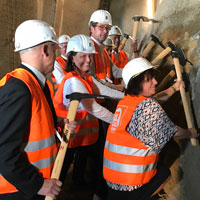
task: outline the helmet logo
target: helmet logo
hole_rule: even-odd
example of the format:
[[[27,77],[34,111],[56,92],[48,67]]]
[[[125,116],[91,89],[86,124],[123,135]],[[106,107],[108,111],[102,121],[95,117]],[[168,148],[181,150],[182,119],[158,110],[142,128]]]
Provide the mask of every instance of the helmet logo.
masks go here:
[[[106,21],[108,18],[108,16],[105,16]]]
[[[89,43],[89,47],[93,46],[91,45],[93,44]]]

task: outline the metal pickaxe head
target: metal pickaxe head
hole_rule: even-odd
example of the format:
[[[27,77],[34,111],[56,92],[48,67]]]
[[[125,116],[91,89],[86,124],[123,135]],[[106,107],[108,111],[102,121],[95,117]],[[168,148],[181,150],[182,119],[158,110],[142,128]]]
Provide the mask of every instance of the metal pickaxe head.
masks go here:
[[[128,34],[124,33],[124,38],[128,39],[130,36]]]
[[[185,66],[187,62],[191,64],[192,65],[193,65],[186,57],[184,52],[182,48],[180,48],[176,47],[173,43],[169,42],[168,43],[168,44],[172,50],[172,53],[171,54],[173,58],[175,57],[179,59],[180,66],[181,65],[184,67]]]
[[[156,36],[152,34],[151,36],[151,40],[155,42],[156,43],[158,43],[164,50],[166,48],[163,44]]]
[[[189,65],[193,65],[193,63],[189,61],[186,57],[184,52],[182,48],[176,48],[176,51],[179,55],[179,61],[182,66],[185,66],[187,62],[191,64]]]
[[[176,51],[176,47],[177,48],[173,43],[169,41],[168,43],[167,43],[169,47],[170,47],[172,51]]]
[[[156,23],[158,23],[162,22],[154,19],[153,19],[143,16],[134,16],[132,19],[135,21],[140,21],[141,20],[145,22],[151,22]]]
[[[86,98],[101,98],[99,99],[106,98],[110,98],[110,97],[103,95],[97,95],[93,94],[81,93],[76,92],[72,93],[68,95],[64,96],[68,99],[70,99],[70,101],[75,100],[79,101],[80,103],[81,99]]]

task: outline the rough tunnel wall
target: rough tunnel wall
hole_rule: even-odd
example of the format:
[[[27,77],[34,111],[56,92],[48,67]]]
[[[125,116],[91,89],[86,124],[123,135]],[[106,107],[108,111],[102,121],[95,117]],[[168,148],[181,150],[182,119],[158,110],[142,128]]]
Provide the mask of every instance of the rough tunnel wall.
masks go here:
[[[161,4],[158,8],[154,18],[163,21],[158,24],[147,24],[147,30],[140,25],[137,37],[139,42],[141,41],[140,47],[143,48],[149,42],[151,33],[152,34],[156,35],[166,46],[168,41],[174,42],[178,47],[183,48],[187,58],[194,64],[194,66],[186,65],[184,69],[188,72],[191,84],[192,100],[194,111],[193,113],[199,127],[200,125],[200,89],[200,27],[199,19],[200,13],[200,0],[175,0],[171,1],[167,0],[163,0]],[[172,140],[166,147],[162,153],[161,158],[164,163],[170,167],[172,173],[172,177],[169,183],[165,187],[164,189],[167,194],[167,199],[172,200],[196,200],[200,199],[199,183],[200,179],[200,147],[193,147],[189,140],[181,141],[174,141]],[[116,24],[122,28],[123,32],[132,33],[132,25],[131,18],[135,15],[147,15],[145,8],[146,1],[143,1],[135,3],[128,0],[124,0],[117,4],[115,0],[111,0],[111,6],[110,10],[113,16],[114,25]],[[181,99],[179,94],[176,94],[163,106],[173,121],[180,126],[187,127],[186,123]],[[171,67],[173,63],[171,56],[166,56],[159,64],[160,81],[171,71]],[[152,50],[148,58],[151,61],[163,50],[158,44]],[[163,89],[173,83],[173,78],[162,88]],[[125,50],[129,50],[128,46]]]
[[[132,36],[133,28],[133,22],[132,18],[137,15],[146,16],[147,14],[147,1],[145,0],[136,1],[128,0],[120,0],[122,1],[114,0],[110,0],[110,11],[112,15],[113,23],[113,25],[118,25],[122,30],[122,32],[128,34]],[[140,43],[145,31],[148,27],[148,24],[150,23],[140,23],[139,26],[137,34],[138,43]],[[130,40],[129,38],[125,47],[125,49],[128,53],[130,50]]]
[[[157,11],[155,18],[160,20],[163,22],[161,24],[150,27],[145,38],[148,39],[151,33],[156,34],[166,47],[168,41],[174,42],[176,46],[183,49],[187,58],[195,65],[193,66],[187,64],[183,69],[189,74],[191,86],[193,104],[194,110],[193,114],[194,118],[197,122],[198,126],[200,125],[200,120],[199,116],[200,112],[200,107],[199,103],[200,97],[199,86],[200,80],[198,75],[200,65],[199,64],[199,40],[198,33],[200,29],[199,19],[200,9],[200,4],[199,0],[188,1],[186,0],[179,0],[171,1],[163,0],[163,1]],[[200,177],[200,160],[199,156],[200,152],[200,147],[193,147],[189,141],[180,141],[179,143],[181,156],[179,158],[179,163],[173,165],[171,169],[173,170],[176,169],[172,175],[172,179],[175,174],[179,174],[178,178],[166,186],[166,190],[169,195],[169,199],[176,199],[185,200],[196,199],[194,200],[200,199],[199,183]],[[170,70],[173,63],[171,56],[168,56],[163,60],[167,62],[162,62],[160,66],[163,79],[167,75]],[[178,110],[175,122],[176,122],[178,118],[184,118],[184,112],[178,111],[181,101],[175,100],[177,105],[174,109],[174,113]],[[157,44],[155,49],[154,49],[150,58],[153,59],[163,50]],[[169,110],[173,105],[168,105],[167,109]],[[185,123],[178,124],[183,127]]]
[[[58,2],[58,6],[56,12],[55,28],[58,35],[65,34],[72,36],[76,34],[84,34],[89,35],[88,23],[89,21],[90,16],[97,8],[98,10],[99,2],[101,1],[85,0],[81,0],[77,1],[71,0],[66,0]],[[64,14],[62,16],[61,12],[62,13]]]
[[[14,43],[13,41],[15,30],[18,25],[25,20],[30,19],[41,19],[45,21],[46,21],[52,25],[54,25],[55,11],[56,0],[43,0],[45,1],[40,0],[36,1],[30,0],[12,0],[6,1],[8,0],[3,0],[1,1],[0,2],[0,13],[1,17],[0,20],[1,26],[0,35],[1,39],[0,44],[0,77],[1,77],[11,70],[15,68],[20,62],[18,53],[14,53]],[[41,8],[43,9],[37,9],[39,8],[37,7]]]

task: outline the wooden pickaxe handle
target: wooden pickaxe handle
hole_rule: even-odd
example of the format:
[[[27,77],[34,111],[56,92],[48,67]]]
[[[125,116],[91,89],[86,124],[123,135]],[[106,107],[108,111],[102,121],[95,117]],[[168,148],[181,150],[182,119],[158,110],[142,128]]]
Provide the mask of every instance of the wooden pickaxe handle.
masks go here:
[[[185,88],[182,87],[182,85],[180,86],[180,90],[181,98],[183,103],[184,111],[187,123],[188,128],[195,128],[194,125],[191,112],[191,109],[187,100],[185,89]],[[181,81],[182,79],[181,67],[180,66],[179,59],[175,57],[174,56],[173,60],[175,67],[177,78],[178,81]],[[198,140],[194,138],[192,138],[190,139],[192,146],[196,146],[199,145]]]
[[[68,142],[70,138],[71,133],[70,129],[69,131],[67,127],[65,124],[64,130],[64,134],[66,134],[66,139],[61,142],[60,146],[55,162],[51,176],[51,178],[54,178],[59,179],[63,164],[67,149],[68,145]],[[79,103],[79,101],[77,100],[73,100],[70,103],[67,118],[68,119],[70,123],[70,121],[74,121],[76,114]],[[46,196],[45,200],[54,200],[51,197],[47,196]]]
[[[169,47],[165,47],[167,48],[161,52],[151,63],[153,65],[157,64],[160,60],[164,58],[167,54],[171,52],[173,50]]]
[[[176,74],[174,70],[171,70],[164,78],[157,87],[156,86],[157,91],[161,91],[166,84],[171,80],[171,78],[175,76]]]
[[[132,35],[133,41],[135,41],[137,37],[137,33],[139,25],[139,21],[134,21],[133,28],[133,34]],[[129,54],[129,60],[131,60],[133,54],[133,50],[134,51],[132,47],[131,48]]]
[[[149,42],[145,49],[144,49],[142,53],[142,57],[146,58],[151,50],[155,45],[156,43],[154,41],[150,41],[152,42]]]
[[[119,49],[118,47],[118,51],[120,51],[124,48],[126,41],[127,43],[128,38],[124,37],[120,44]]]

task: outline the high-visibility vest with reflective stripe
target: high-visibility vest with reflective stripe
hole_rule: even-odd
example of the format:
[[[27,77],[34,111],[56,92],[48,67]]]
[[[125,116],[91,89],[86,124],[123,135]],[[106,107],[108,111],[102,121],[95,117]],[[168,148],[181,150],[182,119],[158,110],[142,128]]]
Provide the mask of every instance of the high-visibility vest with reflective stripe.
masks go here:
[[[76,129],[74,134],[71,135],[68,146],[69,148],[73,148],[78,146],[82,146],[94,144],[97,141],[98,137],[98,120],[93,116],[89,114],[86,110],[81,110],[83,111],[77,112],[75,120],[78,121],[78,125]],[[74,71],[67,73],[65,77],[63,79],[59,87],[55,96],[54,97],[53,101],[56,113],[58,117],[65,118],[67,117],[68,111],[64,105],[63,104],[63,91],[64,85],[66,80],[74,77],[81,81],[91,95],[92,93],[92,86],[93,82],[92,78],[88,73],[86,76],[86,80],[83,79]]]
[[[67,60],[66,60],[60,56],[59,55],[56,59],[56,60],[59,64],[63,70],[65,72],[66,72],[67,66]]]
[[[95,64],[95,69],[96,77],[99,79],[107,80],[106,79],[107,76],[110,80],[111,78],[111,69],[109,57],[108,52],[104,49],[101,54],[99,49],[100,47],[93,41],[95,48],[95,52],[96,50],[97,54],[94,54]]]
[[[20,68],[9,73],[0,80],[0,87],[4,86],[10,77],[14,77],[19,79],[23,81],[27,86],[31,94],[31,104],[32,106],[31,111],[31,115],[29,127],[29,131],[27,133],[24,137],[24,143],[21,147],[21,151],[25,154],[25,159],[29,159],[27,160],[38,169],[38,173],[40,173],[43,178],[50,178],[52,169],[54,164],[58,149],[56,142],[54,125],[53,116],[50,108],[41,87],[35,77],[31,73],[24,69]],[[5,180],[3,176],[0,176],[0,194],[6,193],[10,193],[18,191],[12,184]]]
[[[111,58],[115,65],[119,68],[124,68],[124,67],[128,62],[128,58],[126,52],[122,51],[121,52],[120,50],[118,54],[116,54],[112,52],[111,57]],[[118,59],[115,57],[118,56]]]
[[[67,61],[63,58],[60,56],[59,55],[56,59],[56,60],[59,64],[62,69],[64,74],[68,73],[66,71],[67,65]],[[52,72],[51,75],[51,79],[53,84],[54,96],[56,92],[59,86],[59,85],[56,80],[56,79],[53,74]]]
[[[122,51],[121,52],[120,50],[118,54],[116,54],[112,52],[111,57],[111,59],[118,68],[124,68],[124,67],[128,62],[128,58],[126,52]],[[115,77],[113,81],[115,85],[120,84],[121,81],[120,80],[122,79],[116,78]],[[117,55],[118,59],[116,57]]]
[[[141,96],[132,96],[126,95],[119,103],[116,109],[112,124],[109,127],[107,134],[106,143],[104,149],[104,157],[103,170],[104,178],[109,181],[117,184],[134,186],[141,185],[148,183],[151,179],[157,172],[156,168],[158,157],[158,155],[151,152],[150,148],[144,145],[140,140],[136,138],[126,131],[126,128],[129,123],[136,108],[138,104],[148,98]]]

